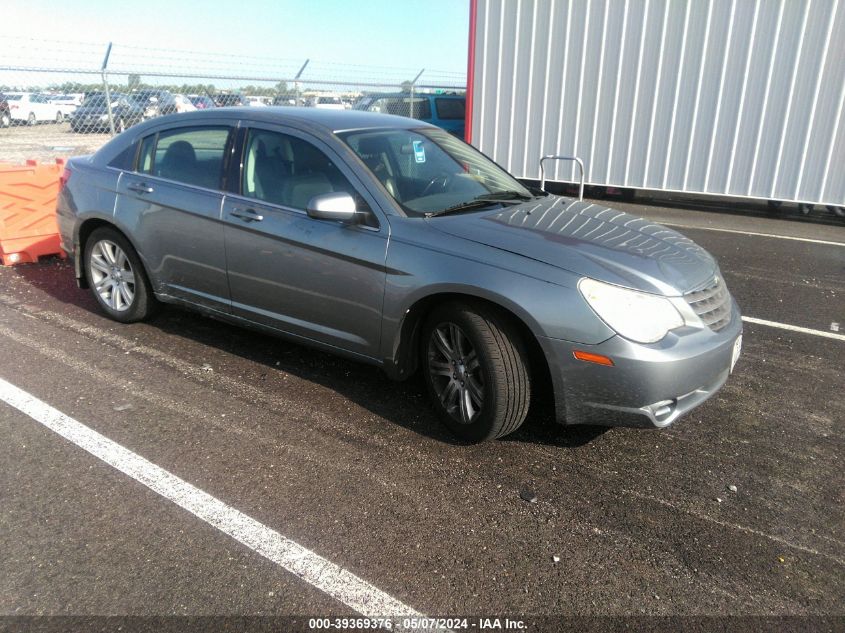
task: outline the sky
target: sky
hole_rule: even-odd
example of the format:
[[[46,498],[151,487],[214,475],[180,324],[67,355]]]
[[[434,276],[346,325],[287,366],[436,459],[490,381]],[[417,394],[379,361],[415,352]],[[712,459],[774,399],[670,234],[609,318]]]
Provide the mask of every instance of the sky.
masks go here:
[[[312,59],[311,72],[332,66],[315,62],[408,69],[400,74],[403,78],[413,69],[428,69],[422,80],[439,72],[465,76],[467,57],[469,0],[242,0],[144,0],[140,3],[117,0],[31,0],[5,3],[0,31],[0,49],[7,64],[40,66],[50,61],[47,57],[81,58],[100,61],[107,42],[114,42],[114,63],[119,65],[131,56],[132,60],[166,60],[174,66],[194,63],[194,57],[128,48],[194,50],[204,55],[202,63],[228,68],[233,65],[248,67],[245,57],[287,59],[293,68],[306,58]],[[83,42],[92,44],[83,51],[59,52],[63,44],[30,42],[26,39]],[[11,57],[3,51],[11,46],[16,49]],[[255,59],[256,67],[264,62]]]

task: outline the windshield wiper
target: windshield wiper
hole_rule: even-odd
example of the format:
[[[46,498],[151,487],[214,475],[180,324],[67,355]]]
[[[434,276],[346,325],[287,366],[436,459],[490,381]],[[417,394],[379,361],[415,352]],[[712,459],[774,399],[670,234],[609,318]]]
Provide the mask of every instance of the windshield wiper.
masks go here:
[[[471,200],[460,203],[435,212],[427,213],[425,217],[436,217],[459,211],[485,207],[500,202],[513,202],[517,203],[533,199],[533,196],[524,194],[517,191],[502,191],[498,192],[483,194]]]

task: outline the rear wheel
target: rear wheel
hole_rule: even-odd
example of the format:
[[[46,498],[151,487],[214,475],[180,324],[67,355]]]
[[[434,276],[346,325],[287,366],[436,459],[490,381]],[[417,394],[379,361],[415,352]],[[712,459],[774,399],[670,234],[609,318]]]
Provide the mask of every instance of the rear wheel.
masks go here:
[[[64,116],[63,116],[62,112],[58,111],[56,115],[55,121],[57,124],[61,124],[64,120]]]
[[[37,123],[37,119],[35,114],[31,112],[28,116],[27,123],[29,126],[33,126]]]
[[[479,442],[504,436],[518,429],[527,417],[531,389],[528,363],[518,335],[498,312],[485,306],[477,306],[461,303],[450,303],[439,307],[431,314],[424,327],[421,347],[422,363],[429,392],[435,407],[448,428],[456,435],[469,442]]]
[[[89,286],[102,310],[111,318],[126,323],[143,320],[152,315],[157,305],[154,295],[139,258],[134,249],[125,237],[115,230],[107,227],[95,229],[86,243],[83,262]]]

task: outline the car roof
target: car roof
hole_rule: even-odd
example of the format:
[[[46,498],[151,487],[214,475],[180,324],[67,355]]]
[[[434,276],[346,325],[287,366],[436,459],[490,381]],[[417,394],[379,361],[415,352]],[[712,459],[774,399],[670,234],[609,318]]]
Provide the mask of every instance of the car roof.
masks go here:
[[[204,118],[219,118],[223,115],[227,118],[240,119],[270,123],[289,123],[319,128],[326,132],[335,132],[358,129],[387,128],[409,129],[425,127],[436,127],[422,121],[405,117],[355,110],[336,110],[302,107],[278,106],[270,106],[263,108],[241,107],[217,108],[168,116],[183,123],[201,123]],[[163,118],[151,120],[163,123]]]

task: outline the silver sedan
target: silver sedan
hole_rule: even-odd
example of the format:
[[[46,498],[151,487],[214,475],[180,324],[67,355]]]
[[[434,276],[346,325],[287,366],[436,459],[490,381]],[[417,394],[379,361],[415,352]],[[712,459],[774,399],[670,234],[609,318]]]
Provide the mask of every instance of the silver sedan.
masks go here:
[[[410,119],[364,112],[270,107],[219,109],[161,117],[130,128],[92,156],[69,160],[57,206],[64,249],[74,258],[79,286],[90,288],[105,314],[123,323],[149,318],[160,303],[173,303],[378,366],[398,381],[421,371],[435,407],[452,432],[471,442],[511,434],[527,419],[532,392],[549,383],[560,423],[664,427],[715,393],[729,377],[741,346],[741,316],[711,255],[678,232],[625,213],[528,188],[470,146],[438,128]]]

